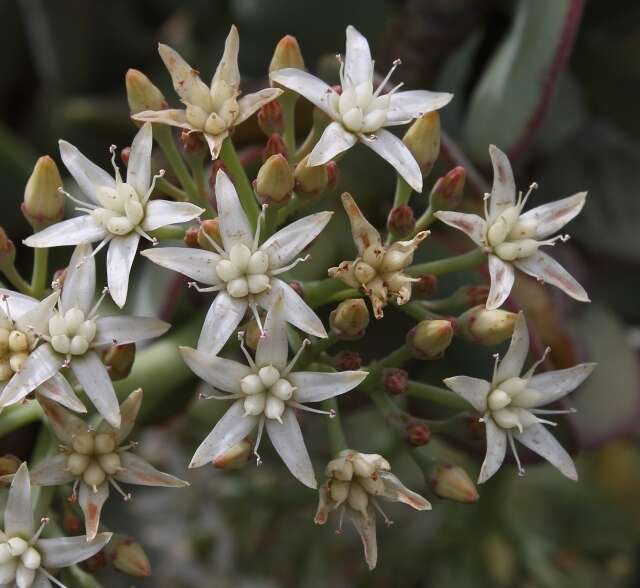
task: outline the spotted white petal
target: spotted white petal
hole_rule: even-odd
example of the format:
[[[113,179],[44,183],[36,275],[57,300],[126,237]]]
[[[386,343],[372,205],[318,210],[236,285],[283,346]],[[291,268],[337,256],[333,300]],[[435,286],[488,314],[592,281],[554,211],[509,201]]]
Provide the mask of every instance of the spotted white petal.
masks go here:
[[[119,446],[125,438],[126,439],[133,429],[135,425],[136,419],[142,404],[143,394],[143,390],[139,388],[130,393],[130,394],[120,406],[121,422],[120,427],[116,428],[112,427],[108,422],[102,421],[96,431],[115,435],[116,442]]]
[[[489,271],[491,284],[489,293],[486,304],[487,310],[493,310],[498,308],[505,302],[509,295],[513,286],[515,279],[515,272],[512,264],[505,262],[495,255],[489,253]]]
[[[371,83],[373,75],[373,63],[370,50],[369,45],[365,37],[354,27],[349,25],[346,30],[346,49],[344,63],[344,73],[345,81],[349,83],[354,87],[365,82]]]
[[[588,377],[596,366],[596,363],[583,363],[566,369],[556,370],[534,375],[529,382],[528,387],[537,391],[540,395],[539,401],[529,407],[534,408],[557,401],[558,400],[574,390]]]
[[[288,350],[288,342],[286,328],[286,323],[284,313],[284,301],[281,296],[274,303],[268,311],[264,326],[264,336],[259,339],[257,346],[255,360],[257,366],[260,367],[271,365],[281,371],[287,366]]]
[[[548,461],[563,474],[570,479],[576,481],[578,477],[574,462],[566,451],[549,431],[541,423],[535,423],[528,426],[521,432],[515,432],[514,435],[517,440],[528,448]]]
[[[268,103],[277,98],[284,92],[278,88],[266,88],[257,92],[244,95],[238,100],[238,104],[240,111],[233,125],[238,125],[246,120],[263,106]]]
[[[117,236],[112,239],[109,245],[107,255],[107,276],[109,292],[114,302],[122,309],[127,299],[129,280],[132,265],[137,251],[140,236],[137,232],[132,232],[125,236]]]
[[[2,288],[0,288],[0,297],[3,301],[2,305],[0,305],[0,312],[4,313],[5,309],[5,304],[8,306],[9,312],[14,319],[31,310],[38,306],[40,301],[29,296],[16,292]]]
[[[79,483],[78,503],[84,515],[85,523],[86,541],[89,542],[96,538],[99,525],[102,508],[109,496],[109,485],[107,481],[97,487],[97,493],[83,482]]]
[[[307,486],[314,489],[318,487],[312,464],[307,451],[297,418],[292,408],[286,408],[282,416],[282,423],[272,419],[267,419],[265,424],[267,432],[274,447],[294,477]]]
[[[490,383],[482,379],[466,376],[455,376],[443,380],[446,386],[465,400],[476,410],[483,415],[487,408],[487,397],[490,391],[491,387]]]
[[[238,66],[239,42],[239,35],[236,26],[232,25],[225,41],[225,45],[223,54],[212,79],[211,86],[213,89],[213,84],[218,80],[222,80],[234,88],[238,88],[240,84],[240,74]]]
[[[569,296],[581,302],[589,302],[590,300],[588,295],[584,288],[554,259],[550,256],[542,251],[539,250],[530,256],[514,261],[514,265],[521,271],[543,282],[556,286]]]
[[[490,145],[489,150],[493,168],[493,183],[491,195],[489,202],[489,211],[490,219],[494,219],[505,209],[515,204],[516,185],[511,165],[505,153],[504,153],[494,145]]]
[[[495,376],[493,384],[495,386],[512,377],[517,377],[522,373],[529,349],[529,333],[524,313],[521,311],[518,315],[515,324],[509,347],[505,355],[499,363]]]
[[[142,228],[146,231],[151,231],[167,225],[183,223],[193,220],[203,213],[204,209],[188,202],[174,202],[166,200],[152,200],[145,206],[145,217],[142,223]]]
[[[131,145],[130,153],[127,168],[127,184],[132,186],[141,198],[145,196],[150,186],[151,162],[151,155],[153,138],[152,135],[152,128],[150,123],[145,123],[136,134]]]
[[[219,227],[222,240],[224,245],[224,249],[229,252],[232,246],[236,244],[243,244],[252,249],[253,241],[253,233],[246,214],[243,209],[236,191],[230,179],[224,171],[219,170],[216,177],[216,184],[215,188],[219,222]]]
[[[108,234],[106,230],[96,222],[94,218],[87,214],[79,216],[54,224],[29,237],[23,241],[26,246],[37,248],[43,248],[61,246],[66,246],[99,241],[105,238]]]
[[[155,468],[145,460],[130,452],[126,451],[120,453],[121,464],[124,470],[119,472],[114,476],[116,480],[123,483],[147,486],[174,487],[184,487],[190,484],[173,476],[160,471]]]
[[[218,254],[199,249],[180,247],[167,247],[165,248],[159,248],[147,249],[141,252],[141,255],[149,259],[156,264],[166,268],[180,273],[199,282],[209,285],[214,285],[220,283],[215,269],[216,265],[221,258]]]
[[[71,362],[71,369],[87,395],[103,418],[115,427],[119,427],[121,418],[118,401],[106,368],[96,353],[91,350],[83,355],[74,357]]]
[[[220,454],[240,441],[249,434],[256,426],[258,422],[257,417],[251,416],[244,417],[243,401],[239,400],[234,403],[230,407],[196,451],[189,466],[191,468],[200,467],[212,461]]]
[[[530,210],[520,216],[520,220],[534,219],[537,223],[535,239],[544,239],[554,234],[579,214],[583,207],[586,201],[587,192],[581,192],[560,200],[551,202],[537,207]]]
[[[311,167],[324,164],[328,162],[341,153],[352,147],[357,141],[356,135],[347,131],[339,122],[331,122],[325,129],[309,156],[307,165]]]
[[[428,510],[432,508],[430,502],[420,495],[407,488],[395,475],[388,471],[381,470],[378,473],[384,484],[385,491],[383,495],[385,499],[395,502],[400,502],[409,506],[419,511]]]
[[[197,70],[191,67],[177,52],[167,45],[159,44],[158,51],[165,65],[171,76],[174,88],[177,94],[185,101],[189,103],[199,105],[203,96],[209,96],[209,89],[200,78]]]
[[[38,400],[48,420],[48,422],[57,438],[65,445],[71,447],[73,443],[74,436],[79,433],[87,431],[88,427],[87,423],[61,406],[56,402],[38,395]]]
[[[86,536],[66,537],[60,537],[48,539],[40,539],[36,546],[42,557],[42,565],[48,568],[60,568],[70,566],[83,561],[91,557],[100,551],[111,539],[113,533],[100,533],[93,540],[88,540]]]
[[[435,214],[436,218],[448,225],[464,232],[469,237],[479,246],[484,246],[484,237],[486,222],[482,218],[475,214],[470,214],[451,211],[437,211]]]
[[[92,345],[113,344],[120,345],[157,337],[165,333],[172,326],[168,323],[151,317],[121,316],[114,316],[102,317],[96,320],[96,334]]]
[[[27,331],[32,330],[36,333],[44,333],[47,328],[49,319],[52,315],[59,298],[59,291],[54,292],[28,310],[16,316],[12,313],[12,317],[20,330]]]
[[[80,308],[85,314],[88,314],[92,306],[95,294],[96,274],[95,258],[92,254],[92,250],[91,245],[85,243],[77,245],[68,264],[60,301],[61,306],[65,311],[75,307]]]
[[[487,446],[486,455],[479,474],[478,483],[484,483],[498,471],[504,461],[506,453],[507,441],[507,434],[488,415],[485,419],[486,435],[486,440]]]
[[[302,70],[293,68],[286,68],[270,73],[270,80],[299,94],[330,116],[336,115],[331,107],[329,97],[335,92],[328,84],[319,78]]]
[[[209,133],[202,133],[205,139],[209,148],[212,161],[218,159],[222,145],[224,141],[229,135],[228,131],[224,131],[217,135],[213,135]]]
[[[76,395],[72,387],[59,372],[36,388],[36,393],[43,397],[47,398],[75,412],[86,413],[87,409]]]
[[[402,141],[392,133],[384,129],[380,129],[371,135],[363,134],[359,135],[360,140],[389,163],[416,192],[422,192],[423,183],[421,170],[413,155]]]
[[[197,345],[198,350],[213,354],[217,354],[223,347],[237,328],[248,308],[248,301],[244,298],[233,298],[225,290],[216,296],[205,317]]]
[[[319,402],[345,393],[357,387],[367,377],[368,371],[355,371],[329,372],[294,372],[290,374],[289,379],[292,384],[298,388],[294,394],[295,400],[302,403],[311,402]]]
[[[241,393],[241,388],[240,384],[241,380],[252,372],[250,368],[243,364],[238,362],[223,358],[188,347],[180,347],[179,350],[185,362],[194,373],[200,378],[208,383],[215,388],[233,394]]]
[[[370,570],[375,569],[377,562],[377,550],[376,523],[375,511],[370,503],[367,507],[367,515],[365,516],[361,513],[350,508],[347,511],[350,519],[361,539],[363,546],[365,560]]]
[[[59,145],[61,157],[65,165],[84,194],[97,204],[96,189],[100,187],[115,188],[115,180],[111,175],[93,163],[87,158],[73,145],[63,140],[59,140]]]
[[[440,92],[434,92],[423,90],[410,90],[412,91],[397,92],[391,95],[389,105],[389,110],[387,114],[387,120],[394,122],[409,119],[415,119],[421,117],[423,114],[437,110],[447,105],[453,98],[453,94]]]
[[[58,453],[43,460],[30,470],[30,477],[31,483],[37,486],[55,486],[65,484],[74,480],[74,476],[66,471],[67,456],[63,453]]]
[[[13,478],[9,492],[4,515],[4,532],[9,536],[19,535],[26,538],[31,536],[34,531],[33,511],[31,497],[31,487],[28,469],[26,463],[22,463]]]
[[[181,128],[192,131],[201,131],[186,121],[186,111],[183,109],[165,109],[167,110],[155,111],[142,111],[131,116],[133,120],[164,124]]]

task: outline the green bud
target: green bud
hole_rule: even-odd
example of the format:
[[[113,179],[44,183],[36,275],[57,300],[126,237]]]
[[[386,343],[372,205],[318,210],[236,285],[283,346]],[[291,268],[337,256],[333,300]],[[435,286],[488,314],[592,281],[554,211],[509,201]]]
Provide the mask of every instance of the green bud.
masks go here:
[[[260,199],[266,202],[273,203],[279,203],[285,201],[290,195],[294,187],[294,177],[290,166],[286,158],[280,154],[270,156],[261,167],[258,173],[255,183],[255,190]]]
[[[442,463],[435,467],[430,482],[433,491],[440,497],[463,503],[472,503],[477,501],[479,497],[476,487],[469,477],[465,470],[458,466],[447,463]]]
[[[8,480],[5,482],[1,480],[3,476],[10,476],[16,473],[22,462],[19,458],[11,454],[7,454],[0,457],[0,486],[10,486],[10,481]]]
[[[296,191],[305,194],[311,194],[316,195],[326,189],[329,183],[329,172],[326,165],[320,165],[311,167],[307,165],[309,156],[307,156],[296,165],[294,174]]]
[[[430,194],[430,207],[433,212],[440,211],[455,210],[460,204],[463,197],[466,175],[465,169],[462,166],[458,166],[449,171],[447,174],[439,178],[435,183]]]
[[[112,381],[116,381],[126,378],[130,373],[135,359],[136,351],[136,347],[135,343],[129,343],[118,345],[113,345],[103,354],[103,362],[107,368],[110,377]]]
[[[114,541],[112,540],[109,550],[111,554],[112,563],[115,568],[131,576],[140,578],[150,576],[151,574],[151,566],[147,556],[141,545],[132,538],[127,536],[120,536]]]
[[[330,324],[332,329],[340,339],[350,340],[363,336],[365,330],[369,323],[370,317],[369,311],[365,302],[363,299],[348,299],[340,303],[330,314]]]
[[[274,51],[269,67],[269,73],[282,69],[289,68],[293,68],[305,70],[305,65],[301,50],[297,40],[293,35],[286,35],[280,39]]]
[[[214,459],[213,464],[218,469],[230,470],[242,468],[247,463],[252,450],[252,443],[247,439],[243,439],[220,454]]]
[[[425,114],[416,120],[408,129],[403,138],[403,142],[409,149],[419,165],[423,175],[426,177],[429,173],[438,157],[440,149],[440,117],[438,111],[434,111]]]
[[[60,191],[62,180],[55,161],[50,156],[42,156],[37,160],[32,173],[25,187],[24,198],[21,208],[24,216],[34,230],[38,231],[61,220],[64,214],[64,196]]]
[[[126,74],[125,79],[127,98],[131,113],[135,114],[143,111],[150,110],[154,111],[166,109],[168,105],[163,94],[149,79],[145,74],[138,70],[134,69],[129,69]]]
[[[512,336],[518,314],[498,309],[496,310],[487,310],[483,305],[472,308],[465,312],[456,319],[456,327],[458,335],[469,341],[479,343],[483,345],[490,346],[496,345],[508,339]]]
[[[416,358],[421,359],[432,360],[441,357],[452,341],[454,330],[451,320],[434,320],[428,319],[420,322],[408,333],[406,342],[414,354]]]

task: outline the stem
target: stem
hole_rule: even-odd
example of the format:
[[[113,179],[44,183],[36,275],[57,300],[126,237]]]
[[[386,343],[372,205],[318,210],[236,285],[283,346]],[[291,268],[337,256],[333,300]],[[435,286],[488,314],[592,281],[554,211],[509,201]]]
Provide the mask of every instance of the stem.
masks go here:
[[[283,111],[284,133],[283,138],[287,149],[288,157],[290,161],[295,157],[296,153],[295,128],[295,108],[298,96],[291,92],[285,92],[279,99]]]
[[[437,320],[443,319],[443,316],[425,307],[423,303],[418,301],[414,302],[411,302],[398,306],[400,310],[415,320],[420,321],[428,319]]]
[[[48,273],[48,260],[49,252],[48,248],[36,248],[34,252],[34,261],[31,284],[31,292],[34,298],[40,299],[43,297],[46,287],[46,281]]]
[[[415,265],[408,268],[407,273],[412,276],[418,276],[426,274],[438,275],[471,269],[483,263],[486,259],[486,255],[482,250],[478,248],[463,254],[444,259]]]
[[[181,185],[187,196],[187,200],[195,203],[200,201],[198,190],[185,162],[176,145],[170,128],[163,125],[154,125],[153,128],[155,138],[164,153]]]
[[[392,210],[398,207],[406,205],[410,200],[412,193],[412,189],[402,177],[398,174],[396,177],[396,185]],[[396,236],[389,232],[386,239],[386,246],[388,246],[392,243],[397,240]]]
[[[207,195],[207,184],[204,172],[204,157],[201,155],[187,155],[185,158],[190,169],[199,197],[198,202],[204,204],[205,207],[209,207]]]
[[[233,180],[238,196],[252,228],[255,229],[260,212],[260,208],[256,200],[253,189],[236,151],[231,139],[228,136],[223,142],[219,156],[225,165]]]
[[[332,278],[327,279],[302,283],[305,301],[311,308],[315,308],[324,304],[329,300],[340,292],[345,290],[345,285],[342,281]]]
[[[15,265],[12,264],[2,268],[2,271],[7,279],[14,288],[18,290],[22,293],[28,295],[32,294],[31,286],[20,274],[16,269]]]
[[[165,226],[150,232],[150,235],[158,239],[183,239],[185,234],[185,228],[181,226]]]
[[[182,190],[164,178],[158,178],[156,185],[158,190],[164,194],[171,197],[175,200],[179,202],[183,202],[188,201],[188,197],[186,193]]]
[[[303,143],[295,154],[294,162],[298,162],[311,153],[312,150],[319,140],[322,134],[323,130],[320,129],[314,124],[308,134]]]
[[[470,410],[469,404],[464,400],[448,389],[442,388],[428,384],[414,381],[410,381],[407,390],[407,394],[419,398],[456,410],[461,410],[466,411]]]
[[[43,413],[37,401],[30,401],[24,404],[13,405],[5,408],[0,416],[0,436],[4,435],[42,418]]]
[[[337,402],[335,398],[331,398],[323,402],[323,409],[329,411],[334,411],[335,415],[333,418],[329,418],[327,422],[327,428],[329,440],[329,443],[332,455],[336,455],[348,447],[344,431],[342,424]]]
[[[414,235],[423,230],[427,228],[434,222],[435,218],[431,205],[429,205],[425,211],[418,219],[414,228]]]
[[[340,302],[344,300],[355,298],[361,298],[362,294],[359,289],[352,288],[340,291],[326,299],[325,304]]]
[[[406,345],[402,345],[384,358],[371,366],[371,371],[370,375],[367,379],[367,381],[372,381],[381,375],[382,370],[391,367],[399,367],[414,356],[411,351]]]

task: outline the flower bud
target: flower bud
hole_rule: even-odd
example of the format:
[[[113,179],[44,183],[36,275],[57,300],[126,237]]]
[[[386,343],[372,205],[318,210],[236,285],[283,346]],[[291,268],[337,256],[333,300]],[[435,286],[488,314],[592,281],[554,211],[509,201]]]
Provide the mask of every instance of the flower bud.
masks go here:
[[[62,186],[62,180],[55,161],[50,156],[42,156],[37,160],[32,173],[25,187],[24,198],[21,208],[24,216],[34,230],[40,230],[61,220],[64,213],[64,196],[59,190]]]
[[[387,228],[394,236],[403,237],[412,232],[415,226],[415,217],[412,208],[408,204],[393,208],[390,212],[387,221]]]
[[[135,359],[136,351],[136,347],[135,343],[129,343],[118,345],[113,345],[103,354],[103,362],[107,368],[110,377],[112,381],[116,381],[126,378],[130,373]]]
[[[0,225],[0,269],[13,266],[16,254],[14,243],[8,237],[3,227]]]
[[[274,134],[281,135],[284,131],[284,126],[282,106],[278,100],[272,100],[261,107],[257,115],[257,121],[260,128],[268,138],[269,137]]]
[[[458,466],[444,462],[436,467],[431,478],[430,483],[433,490],[438,496],[463,503],[472,503],[477,501],[479,497],[476,487],[469,477],[465,470]]]
[[[209,150],[204,141],[201,133],[194,133],[186,130],[182,130],[179,138],[182,149],[185,154],[190,155],[203,154]]]
[[[287,148],[281,135],[277,133],[274,133],[269,136],[264,149],[262,153],[262,161],[265,162],[271,157],[275,155],[281,155],[286,158],[288,154]]]
[[[193,248],[199,248],[198,238],[199,228],[194,226],[189,226],[185,231],[183,239],[186,247]]]
[[[214,459],[213,464],[216,468],[225,470],[240,469],[246,464],[252,451],[252,447],[251,442],[247,439],[243,439],[220,454]]]
[[[286,35],[280,39],[274,51],[269,67],[269,73],[282,69],[289,68],[294,68],[304,70],[306,69],[299,45],[297,40],[294,36]]]
[[[362,356],[356,352],[347,350],[341,352],[335,357],[334,362],[336,369],[340,371],[359,370],[363,364]]]
[[[416,120],[409,128],[403,137],[403,141],[416,160],[424,176],[428,175],[438,157],[440,149],[440,117],[438,111],[434,111],[425,114]]]
[[[457,333],[466,340],[479,343],[483,345],[491,346],[496,345],[508,339],[512,336],[515,324],[518,314],[498,309],[496,310],[488,310],[483,306],[477,306],[470,309],[461,315],[456,320]]]
[[[295,291],[295,292],[299,297],[304,299],[304,291],[303,287],[301,283],[297,281],[292,281],[287,284]]]
[[[161,91],[151,82],[147,76],[138,70],[133,69],[129,69],[126,74],[125,79],[127,98],[130,110],[133,115],[143,111],[150,110],[161,110],[166,109],[168,105]]]
[[[460,204],[463,197],[466,175],[465,169],[461,166],[458,166],[450,171],[435,182],[430,194],[430,207],[433,212],[440,211],[455,210]]]
[[[7,454],[0,457],[0,477],[15,474],[22,463],[20,459],[14,455],[10,454]],[[0,481],[0,486],[9,486],[10,482],[5,483]]]
[[[418,447],[428,444],[431,438],[431,433],[429,428],[426,424],[413,422],[408,424],[406,428],[406,439],[409,444],[414,447]]]
[[[254,317],[243,326],[244,335],[244,339],[246,346],[250,349],[255,352],[257,350],[257,346],[262,334],[258,325]],[[263,313],[259,313],[261,314],[261,319],[263,322],[265,318]]]
[[[389,368],[384,370],[383,375],[383,379],[385,388],[388,393],[394,395],[400,395],[406,392],[408,385],[408,374],[405,370],[397,368]]]
[[[285,201],[290,195],[294,187],[294,177],[290,166],[286,158],[280,154],[270,156],[259,170],[255,183],[255,189],[258,196],[261,200],[272,203],[279,203]]]
[[[82,520],[66,502],[65,502],[63,511],[62,526],[67,535],[78,535],[84,527],[84,524]]]
[[[121,536],[111,543],[110,550],[112,563],[115,568],[131,576],[138,577],[146,577],[151,575],[151,566],[147,556],[140,544],[130,537],[125,536]]]
[[[415,356],[420,359],[432,360],[440,357],[451,343],[454,332],[454,328],[452,322],[448,320],[432,320],[428,319],[420,322],[407,334],[407,344],[413,352]]]
[[[222,241],[219,226],[219,217],[215,218],[202,221],[197,231],[197,244],[200,248],[211,251],[216,251],[216,249],[212,243],[212,241],[222,247]]]
[[[413,283],[412,288],[412,298],[417,299],[421,298],[424,299],[429,297],[437,290],[438,282],[437,275],[429,274],[418,277],[418,281]]]
[[[130,156],[131,152],[131,146],[124,146],[120,151],[120,159],[123,164],[123,165],[128,166]]]
[[[348,299],[340,303],[330,314],[330,324],[332,329],[340,339],[354,339],[363,336],[370,319],[369,311],[365,302],[363,299]]]
[[[332,160],[325,165],[328,175],[328,184],[327,188],[332,189],[336,186],[340,178],[340,169],[336,161]]]
[[[90,557],[86,559],[79,563],[79,565],[82,569],[91,574],[95,573],[102,569],[106,568],[108,561],[103,549]]]
[[[307,156],[296,165],[294,175],[296,184],[296,191],[305,194],[311,194],[316,195],[325,190],[329,183],[329,173],[326,165],[320,165],[309,167],[307,164],[309,156]]]

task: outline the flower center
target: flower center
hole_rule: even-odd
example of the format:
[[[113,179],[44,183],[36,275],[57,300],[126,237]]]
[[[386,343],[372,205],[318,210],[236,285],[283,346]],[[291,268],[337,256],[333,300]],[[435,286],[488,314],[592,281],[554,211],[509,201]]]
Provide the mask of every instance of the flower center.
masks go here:
[[[220,260],[216,266],[216,272],[218,276],[226,285],[227,292],[234,298],[241,298],[251,294],[259,294],[270,288],[270,279],[267,273],[269,268],[269,259],[267,254],[261,251],[252,252],[246,245],[236,244],[229,250],[229,259]]]
[[[73,444],[67,455],[66,464],[66,471],[77,477],[81,477],[84,482],[95,490],[110,476],[115,474],[122,470],[121,460],[117,450],[116,440],[111,434],[92,431],[87,431],[76,434],[73,439]]]
[[[541,396],[538,391],[527,387],[528,380],[518,377],[512,377],[503,382],[496,388],[491,391],[487,399],[487,405],[493,419],[501,427],[505,429],[516,428],[521,431],[528,426],[540,420],[531,413],[529,409],[535,407]]]
[[[0,544],[0,576],[2,577],[3,585],[12,585],[15,581],[15,585],[24,588],[29,588],[33,583],[36,577],[36,572],[40,568],[42,561],[41,553],[32,545],[39,535],[39,530],[32,540],[28,541],[19,536],[7,537],[5,541]]]
[[[8,381],[15,373],[19,372],[30,352],[34,343],[34,339],[29,333],[15,329],[9,322],[6,325],[0,326],[0,382]]]
[[[237,99],[238,91],[223,80],[217,80],[213,84],[209,93],[202,92],[197,98],[197,103],[186,103],[186,117],[189,124],[196,128],[213,135],[217,135],[225,131],[232,126],[239,114],[239,107]]]
[[[245,415],[258,416],[263,414],[267,418],[281,421],[287,402],[292,399],[295,389],[289,381],[283,377],[278,369],[272,366],[266,366],[257,370],[257,373],[250,374],[241,380],[241,391],[245,395],[244,404]]]
[[[144,206],[143,201],[134,188],[125,182],[117,181],[115,188],[101,186],[96,191],[96,198],[101,206],[90,211],[91,216],[103,227],[112,234],[118,236],[126,235],[135,229],[142,221],[144,217]]]
[[[60,312],[53,316],[49,320],[49,334],[51,338],[51,345],[56,352],[66,355],[82,355],[87,352],[96,334],[96,325],[94,320],[90,318],[86,318],[84,312],[80,309],[75,307],[68,310],[64,313]]]

